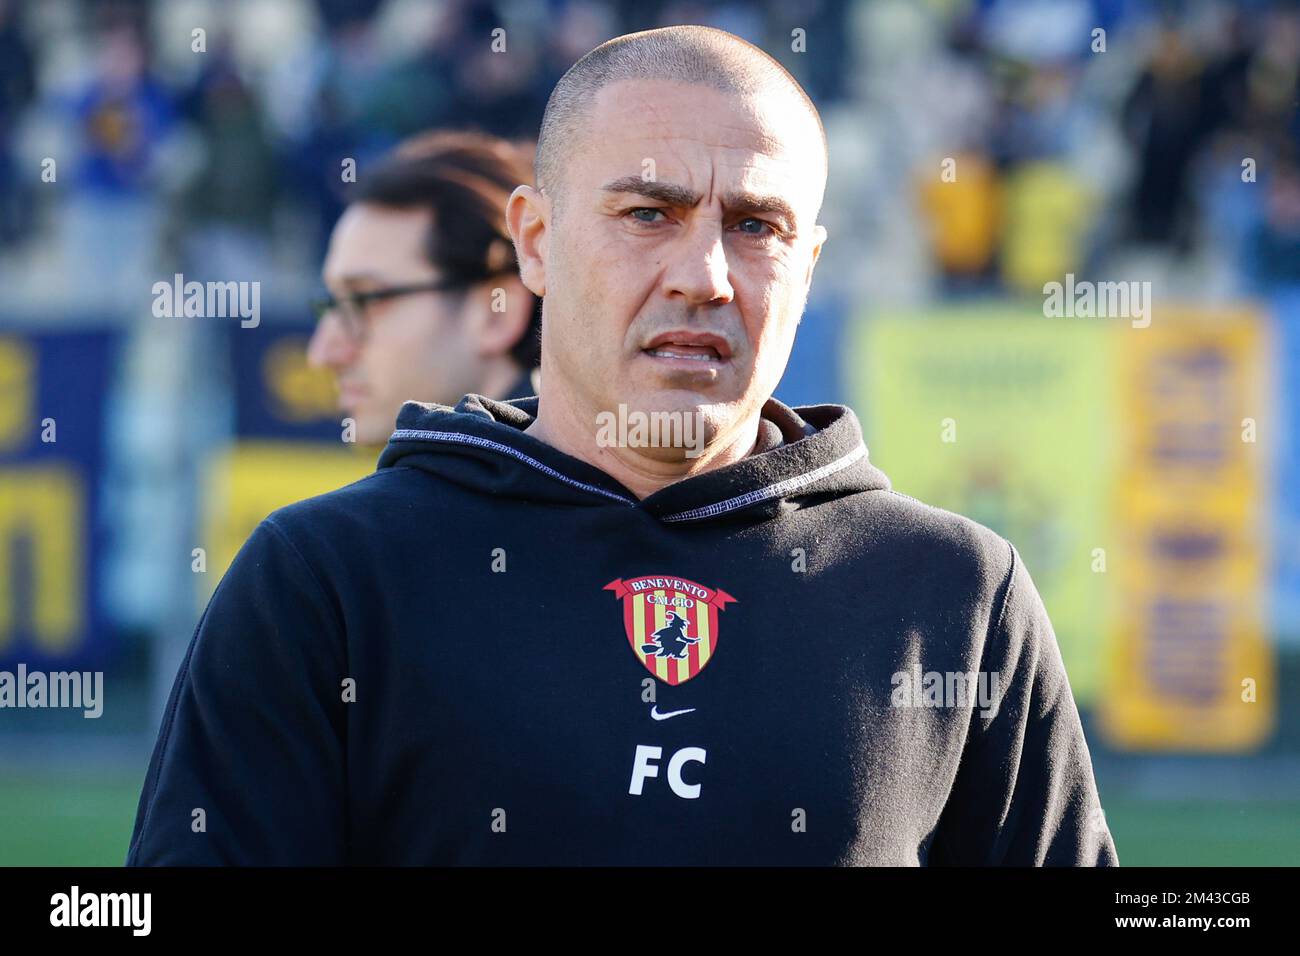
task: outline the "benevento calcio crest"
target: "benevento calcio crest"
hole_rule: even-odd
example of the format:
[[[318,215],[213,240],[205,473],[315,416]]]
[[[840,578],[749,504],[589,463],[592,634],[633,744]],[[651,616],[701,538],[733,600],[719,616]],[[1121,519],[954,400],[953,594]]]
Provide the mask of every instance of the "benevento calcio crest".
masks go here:
[[[628,579],[616,579],[604,587],[622,600],[625,630],[634,653],[651,674],[670,685],[680,684],[696,676],[713,657],[718,645],[720,611],[736,599],[720,589],[712,589],[686,579],[665,575],[651,575]]]

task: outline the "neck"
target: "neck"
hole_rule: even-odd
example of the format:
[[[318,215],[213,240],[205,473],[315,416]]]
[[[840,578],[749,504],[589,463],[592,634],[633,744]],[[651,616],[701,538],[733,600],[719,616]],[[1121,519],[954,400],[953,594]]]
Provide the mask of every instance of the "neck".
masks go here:
[[[725,432],[712,436],[698,456],[666,459],[648,457],[643,451],[666,451],[661,448],[643,449],[602,445],[597,442],[596,413],[580,411],[549,383],[546,395],[539,395],[538,415],[525,433],[601,470],[643,499],[682,479],[731,464],[748,456],[756,446],[760,419],[759,410]]]

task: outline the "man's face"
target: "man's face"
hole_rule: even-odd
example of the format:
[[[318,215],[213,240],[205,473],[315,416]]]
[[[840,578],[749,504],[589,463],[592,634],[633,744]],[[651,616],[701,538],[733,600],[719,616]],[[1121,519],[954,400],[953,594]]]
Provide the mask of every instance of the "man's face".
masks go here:
[[[336,317],[326,316],[313,335],[307,355],[312,365],[329,367],[338,378],[340,410],[356,421],[356,440],[363,444],[383,444],[391,434],[398,411],[406,399],[454,405],[464,393],[475,390],[480,356],[460,325],[456,297],[444,292],[422,292],[366,303],[367,329],[363,342],[350,341]],[[334,297],[432,281],[441,278],[423,252],[432,214],[424,209],[401,210],[360,203],[349,206],[335,226],[321,276]]]
[[[640,80],[615,83],[599,91],[579,147],[565,160],[556,208],[552,202],[540,248],[546,309],[543,380],[558,377],[585,413],[616,412],[621,402],[631,411],[700,412],[707,442],[731,435],[771,395],[784,371],[826,230],[814,223],[825,185],[820,135],[815,121],[792,96],[744,97],[677,82]],[[666,460],[680,458],[682,451],[666,449],[654,453]]]

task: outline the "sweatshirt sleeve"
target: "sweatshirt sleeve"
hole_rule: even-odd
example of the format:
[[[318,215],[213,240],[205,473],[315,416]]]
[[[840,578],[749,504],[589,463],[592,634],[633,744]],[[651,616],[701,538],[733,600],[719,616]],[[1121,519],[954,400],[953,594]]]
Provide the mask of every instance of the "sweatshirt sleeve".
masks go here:
[[[982,670],[999,676],[1000,698],[996,711],[987,717],[976,705],[955,782],[936,828],[929,859],[933,865],[1078,866],[1118,866],[1118,857],[1101,809],[1087,744],[1053,629],[1039,595],[1017,551],[1009,544],[1011,564],[1001,588],[1003,596],[982,655]]]
[[[346,862],[345,718],[341,684],[346,675],[344,644],[338,616],[314,572],[271,516],[260,524],[243,546],[214,593],[200,621],[172,689],[144,783],[126,865],[328,865]]]

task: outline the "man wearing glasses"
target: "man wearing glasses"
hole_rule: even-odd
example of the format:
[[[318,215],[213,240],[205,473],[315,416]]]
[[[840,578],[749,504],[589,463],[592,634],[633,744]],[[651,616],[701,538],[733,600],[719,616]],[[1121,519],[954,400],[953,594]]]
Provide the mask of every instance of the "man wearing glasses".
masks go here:
[[[531,179],[530,157],[516,145],[478,132],[429,133],[403,144],[373,172],[364,172],[348,207],[334,228],[322,273],[329,295],[313,304],[318,320],[307,356],[312,366],[329,368],[338,379],[340,409],[355,421],[357,442],[382,445],[391,434],[399,408],[407,400],[453,405],[466,393],[506,400],[537,394],[541,301],[521,283],[503,211],[512,188]]]

